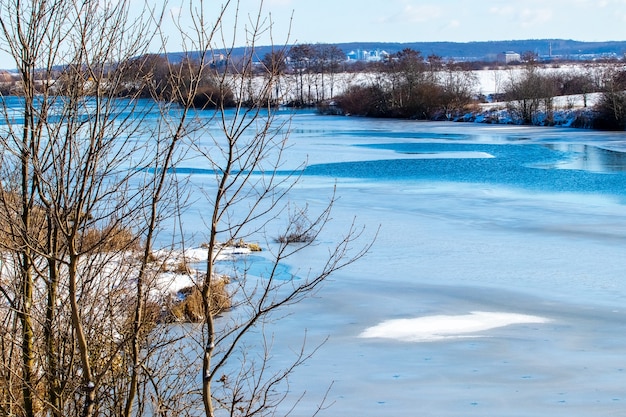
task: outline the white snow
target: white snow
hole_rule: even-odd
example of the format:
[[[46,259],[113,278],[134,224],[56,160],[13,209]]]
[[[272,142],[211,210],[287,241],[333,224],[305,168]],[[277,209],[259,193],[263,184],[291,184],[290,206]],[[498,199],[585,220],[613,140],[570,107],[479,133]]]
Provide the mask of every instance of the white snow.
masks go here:
[[[482,312],[478,311],[463,315],[440,315],[426,316],[408,319],[400,319],[388,320],[367,329],[360,334],[360,338],[379,338],[394,339],[409,342],[424,342],[467,337],[480,337],[476,333],[515,324],[536,324],[550,322],[546,318],[530,315],[501,312]]]
[[[310,83],[312,97],[322,97],[330,99],[339,95],[352,86],[377,84],[384,80],[384,75],[373,72],[344,72],[336,74],[331,78],[327,73],[325,77],[325,82],[321,82],[321,74],[311,74],[305,82]],[[526,69],[524,66],[502,66],[495,68],[472,70],[471,74],[476,81],[474,85],[474,92],[478,95],[488,96],[503,93],[510,82],[520,77]],[[561,64],[563,65],[544,66],[539,68],[540,72],[546,74],[566,74],[573,73],[597,77],[607,68],[602,64]],[[277,88],[282,102],[287,103],[299,99],[298,78],[292,74],[284,74],[279,82]],[[585,100],[582,94],[555,98],[555,108],[560,109],[582,108]],[[252,87],[259,89],[268,80],[263,76],[257,76],[252,81]],[[587,106],[592,106],[598,94],[587,94]],[[504,103],[493,103],[482,105],[490,108],[499,107]],[[248,88],[243,91],[233,89],[247,95]]]
[[[154,254],[163,264],[167,266],[167,270],[158,274],[156,280],[155,291],[152,293],[159,298],[164,295],[173,295],[184,289],[195,285],[197,281],[197,276],[202,274],[202,271],[197,271],[191,268],[189,273],[184,273],[176,272],[176,265],[183,263],[186,265],[197,263],[205,262],[208,256],[208,252],[207,248],[201,247],[179,250],[163,249],[155,251]],[[231,259],[236,256],[242,256],[251,253],[250,249],[246,247],[237,247],[225,246],[220,248],[216,256],[216,261],[221,261]]]
[[[447,152],[443,152],[421,153],[417,154],[413,153],[409,155],[413,159],[475,159],[490,158],[494,158],[494,156],[486,152],[476,151],[449,151]]]

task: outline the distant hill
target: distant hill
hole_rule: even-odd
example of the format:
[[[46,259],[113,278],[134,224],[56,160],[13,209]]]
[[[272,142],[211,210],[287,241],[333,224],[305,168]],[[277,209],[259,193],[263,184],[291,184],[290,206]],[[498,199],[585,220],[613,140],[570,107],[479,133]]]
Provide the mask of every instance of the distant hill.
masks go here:
[[[531,51],[540,56],[546,56],[575,57],[583,55],[615,55],[622,58],[626,52],[626,41],[590,42],[583,42],[571,40],[555,39],[534,39],[532,40],[518,40],[456,43],[458,42],[423,42],[401,43],[363,43],[359,42],[338,44],[336,45],[346,52],[356,49],[381,49],[391,53],[407,48],[414,49],[420,51],[425,55],[435,54],[446,58],[454,58],[473,59],[477,60],[494,58],[497,54],[506,51],[512,51],[520,53]]]
[[[490,41],[478,42],[418,42],[400,43],[378,42],[362,42],[340,43],[334,44],[347,53],[357,50],[383,50],[389,53],[393,53],[408,48],[421,51],[424,56],[435,54],[444,58],[462,60],[495,60],[497,54],[506,51],[513,51],[521,54],[530,51],[545,58],[549,56],[575,59],[579,57],[606,55],[622,58],[626,53],[626,41],[586,42],[558,39],[533,39],[529,40]],[[279,49],[279,46],[256,46],[256,53],[258,57],[262,57],[273,50]],[[236,48],[232,51],[234,56],[240,56],[244,54],[246,48]],[[169,54],[174,60],[182,54]]]

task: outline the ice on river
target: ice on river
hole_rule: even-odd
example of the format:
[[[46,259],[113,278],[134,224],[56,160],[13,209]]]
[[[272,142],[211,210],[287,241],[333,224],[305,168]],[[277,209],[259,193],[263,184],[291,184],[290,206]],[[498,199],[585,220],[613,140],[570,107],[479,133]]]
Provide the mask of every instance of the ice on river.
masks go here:
[[[309,167],[289,198],[314,210],[325,206],[336,184],[338,198],[326,232],[313,247],[288,261],[292,273],[304,275],[326,257],[327,250],[353,220],[366,226],[366,238],[380,229],[370,255],[333,276],[316,296],[292,307],[265,329],[274,332],[272,367],[286,363],[299,352],[305,333],[308,347],[323,344],[313,357],[290,378],[290,400],[307,391],[292,416],[311,415],[323,398],[329,406],[319,416],[593,416],[626,415],[626,159],[623,152],[626,135],[562,129],[337,118],[302,113],[295,116],[286,166],[290,167],[308,158]]]

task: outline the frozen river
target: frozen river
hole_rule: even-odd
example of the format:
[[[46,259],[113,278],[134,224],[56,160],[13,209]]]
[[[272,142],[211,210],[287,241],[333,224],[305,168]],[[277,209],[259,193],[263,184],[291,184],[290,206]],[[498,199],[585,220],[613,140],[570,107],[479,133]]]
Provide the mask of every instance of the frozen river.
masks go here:
[[[294,115],[286,170],[307,159],[309,166],[290,198],[315,208],[323,207],[336,183],[338,198],[329,227],[319,244],[289,262],[293,272],[323,258],[327,247],[356,218],[370,238],[381,226],[371,254],[333,276],[316,296],[294,307],[275,324],[274,360],[278,363],[298,350],[305,332],[310,346],[329,338],[316,355],[290,379],[293,394],[307,393],[293,415],[310,415],[332,382],[327,402],[333,404],[321,416],[626,416],[626,153],[626,134],[551,128],[395,121],[321,116],[305,112]]]

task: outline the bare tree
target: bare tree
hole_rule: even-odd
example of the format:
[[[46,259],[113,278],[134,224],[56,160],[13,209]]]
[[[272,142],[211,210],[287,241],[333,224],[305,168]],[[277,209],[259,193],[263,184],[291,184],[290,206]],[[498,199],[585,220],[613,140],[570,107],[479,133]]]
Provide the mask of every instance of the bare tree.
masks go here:
[[[315,52],[315,47],[311,44],[299,44],[293,46],[289,51],[289,55],[291,66],[296,76],[299,100],[298,106],[307,106],[311,104],[312,98],[311,92],[312,84],[311,80],[314,75],[313,68],[314,68]]]
[[[136,372],[142,363],[138,353],[147,333],[144,304],[150,272],[147,264],[157,228],[156,220],[165,214],[160,204],[165,195],[163,175],[155,181],[136,167],[147,166],[164,173],[171,162],[176,138],[172,136],[155,144],[142,144],[134,139],[145,129],[141,116],[147,110],[132,96],[117,98],[130,85],[146,82],[138,76],[129,78],[131,58],[145,54],[158,26],[147,8],[139,17],[129,20],[129,3],[38,1],[26,3],[10,0],[1,2],[2,48],[14,58],[20,75],[20,98],[2,97],[2,114],[9,129],[1,136],[0,145],[6,181],[1,184],[2,240],[5,274],[13,279],[1,283],[4,301],[20,320],[6,329],[20,330],[9,350],[22,356],[21,370],[14,369],[12,359],[7,371],[15,375],[23,390],[20,399],[9,388],[3,408],[15,410],[15,415],[120,415],[134,403],[137,390]],[[127,253],[144,253],[138,260]]]
[[[219,408],[233,415],[263,415],[280,404],[284,397],[273,393],[308,356],[304,351],[284,370],[269,374],[267,366],[268,352],[262,353],[260,364],[250,360],[243,342],[253,329],[260,329],[273,313],[314,293],[330,274],[362,257],[371,246],[367,243],[352,253],[351,248],[362,231],[353,227],[347,230],[344,238],[329,250],[329,256],[321,268],[302,280],[283,280],[279,275],[279,266],[314,242],[328,220],[334,199],[318,215],[308,215],[303,225],[301,216],[283,218],[290,191],[298,178],[297,170],[285,175],[279,171],[289,135],[289,119],[279,119],[272,107],[271,93],[279,76],[280,65],[272,65],[257,101],[231,109],[221,106],[207,124],[200,127],[193,143],[194,149],[205,158],[209,171],[215,173],[215,183],[202,189],[210,208],[205,217],[207,226],[206,245],[208,249],[206,272],[197,283],[203,297],[202,357],[202,396],[206,416],[214,416]],[[270,223],[286,221],[287,233],[294,228],[309,235],[310,239],[295,246],[286,241],[274,247],[271,261],[273,266],[266,275],[258,279],[236,271],[232,296],[239,301],[235,304],[236,320],[218,321],[211,304],[210,290],[212,282],[219,276],[216,263],[224,242],[263,236]],[[213,39],[202,34],[221,33],[220,21],[198,31],[198,38],[187,46],[203,56],[211,54]],[[248,85],[246,78],[238,74],[223,73],[216,81],[222,88],[231,87],[237,96],[242,97]],[[268,29],[261,9],[259,15],[249,19],[246,27],[250,49],[258,37]],[[237,374],[230,374],[233,362],[247,364]],[[201,9],[197,9],[196,22],[206,22]],[[198,78],[202,77],[206,67],[200,59]],[[221,48],[228,50],[234,45],[230,44]]]
[[[440,71],[440,82],[443,88],[441,100],[443,111],[447,119],[462,113],[465,108],[471,103],[475,94],[475,87],[477,83],[476,75],[471,71],[467,71],[451,63],[446,66],[445,71]]]
[[[271,79],[275,79],[274,83],[272,104],[276,105],[280,103],[283,97],[282,96],[281,80],[287,69],[286,58],[287,60],[285,48],[274,50],[263,57],[262,62],[265,70],[263,75],[267,76]]]
[[[546,115],[546,123],[551,123],[552,119],[554,97],[558,94],[558,86],[555,78],[548,74],[544,74],[534,61],[530,61],[519,76],[512,75],[504,94],[507,101],[507,106],[511,114],[523,124],[534,124],[539,123],[539,117],[542,113]]]
[[[229,1],[210,15],[204,2],[188,2],[194,30],[180,24],[185,58],[176,64],[148,53],[155,40],[166,40],[161,25],[162,10],[145,6],[137,16],[129,0],[119,2],[42,0],[25,3],[18,0],[0,0],[0,46],[14,58],[20,77],[20,96],[1,99],[5,127],[0,134],[3,180],[0,184],[0,298],[1,361],[0,414],[23,416],[176,415],[200,409],[210,417],[220,409],[231,415],[267,414],[284,400],[279,387],[312,352],[304,349],[286,368],[270,374],[268,350],[263,349],[259,363],[251,363],[243,340],[254,330],[261,330],[275,312],[314,293],[331,273],[361,258],[370,244],[351,250],[361,230],[351,226],[320,267],[301,280],[280,280],[278,266],[313,243],[329,218],[334,196],[317,215],[303,208],[290,217],[287,202],[299,171],[285,175],[281,170],[289,132],[289,119],[277,119],[270,102],[278,73],[272,70],[244,107],[243,99],[249,93],[254,53],[246,54],[237,74],[214,66],[218,42],[226,62],[231,62],[235,38],[225,41],[225,24],[239,30],[238,1]],[[168,227],[172,237],[165,249],[185,251],[185,236],[177,232],[188,193],[186,178],[177,172],[191,156],[203,159],[215,174],[215,181],[201,189],[210,206],[206,219],[207,255],[205,272],[194,275],[202,300],[202,326],[185,333],[160,321],[161,306],[152,306],[164,265],[154,260],[159,231]],[[306,242],[272,244],[272,270],[259,280],[234,271],[232,323],[217,320],[213,289],[220,275],[215,266],[224,242],[252,238],[260,240],[272,222],[286,222],[286,234],[295,229],[309,237]],[[269,27],[261,9],[249,18],[245,31],[250,52]],[[198,356],[182,362],[176,352],[196,350]],[[250,364],[233,374],[232,361]],[[191,376],[198,366],[202,371],[199,385]],[[228,109],[230,93],[238,106]],[[235,22],[224,20],[231,9]]]
[[[334,97],[335,79],[337,74],[342,71],[342,64],[346,58],[345,54],[341,49],[334,45],[323,44],[315,45],[316,53],[316,66],[317,70],[320,74],[321,82],[321,96],[318,97],[318,101],[322,101],[326,99],[326,81],[328,78],[329,90],[329,96],[330,98]]]
[[[604,68],[602,79],[602,94],[595,108],[597,114],[595,122],[596,127],[609,130],[622,130],[626,129],[626,71],[622,64],[616,64]]]
[[[391,56],[384,68],[391,82],[392,110],[392,115],[399,117],[425,119],[432,117],[434,113],[440,106],[439,100],[442,90],[434,70],[436,66],[436,59],[432,60],[432,66],[425,61],[421,52],[409,48],[405,48]]]

